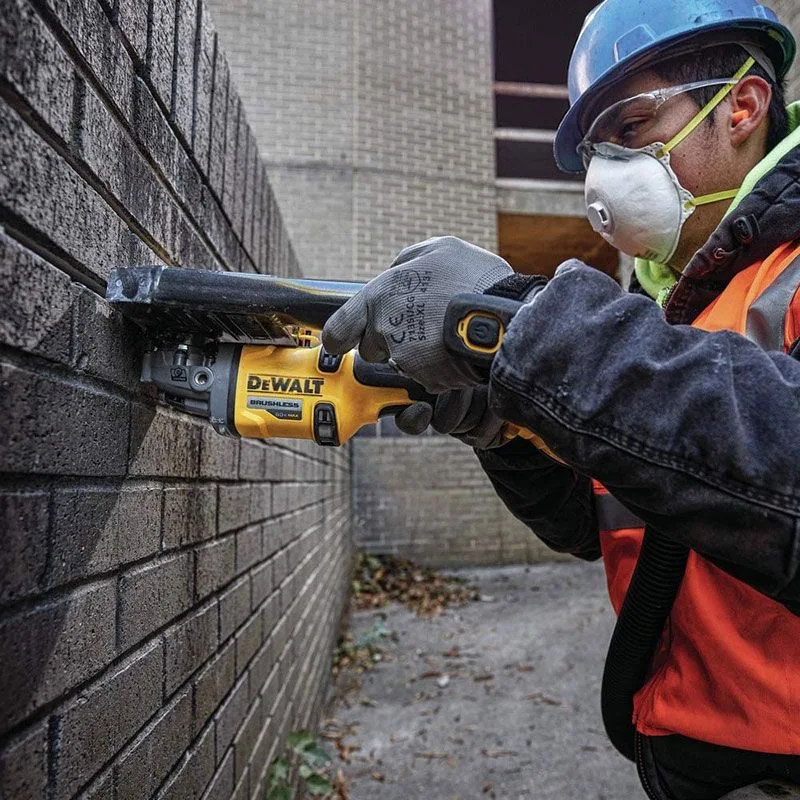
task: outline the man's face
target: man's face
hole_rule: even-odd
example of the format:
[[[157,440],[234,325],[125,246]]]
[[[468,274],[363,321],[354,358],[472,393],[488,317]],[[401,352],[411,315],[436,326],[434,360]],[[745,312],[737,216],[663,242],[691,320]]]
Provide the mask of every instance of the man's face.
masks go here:
[[[696,197],[738,188],[746,175],[765,153],[766,131],[759,153],[751,146],[742,149],[730,136],[734,97],[733,92],[717,108],[712,120],[707,120],[671,151],[671,165],[681,184]],[[659,110],[655,119],[642,134],[637,127],[635,115],[631,120],[621,120],[626,130],[624,145],[634,150],[656,142],[667,143],[691,121],[700,109],[689,92],[668,99]],[[723,201],[697,207],[684,225],[678,247],[668,266],[679,271],[683,269],[697,250],[706,242],[722,219],[731,201]],[[600,96],[589,110],[589,120],[616,102],[658,89],[668,88],[670,84],[653,71],[643,70]]]

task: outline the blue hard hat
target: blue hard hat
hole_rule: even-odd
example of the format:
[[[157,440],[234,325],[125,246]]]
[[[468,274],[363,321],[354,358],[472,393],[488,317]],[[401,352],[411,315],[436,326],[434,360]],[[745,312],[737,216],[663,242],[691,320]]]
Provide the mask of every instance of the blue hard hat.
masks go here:
[[[654,60],[668,51],[673,55],[683,42],[692,49],[705,41],[724,43],[749,43],[758,45],[773,63],[778,78],[783,78],[790,68],[796,54],[796,44],[792,32],[780,22],[772,10],[751,0],[604,0],[587,17],[574,49],[570,63],[568,81],[570,109],[558,128],[554,148],[556,161],[561,171],[579,173],[585,169],[576,149],[583,136],[580,117],[586,102],[602,90],[625,77],[626,72]]]

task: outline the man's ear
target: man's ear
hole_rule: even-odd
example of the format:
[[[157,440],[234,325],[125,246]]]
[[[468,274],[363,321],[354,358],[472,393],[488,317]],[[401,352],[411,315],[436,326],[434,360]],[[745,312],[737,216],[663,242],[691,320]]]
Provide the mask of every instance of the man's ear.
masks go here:
[[[745,143],[761,126],[767,117],[772,97],[772,89],[769,83],[759,76],[747,76],[736,85],[731,93],[731,113],[728,121],[731,143],[734,147],[738,147]]]

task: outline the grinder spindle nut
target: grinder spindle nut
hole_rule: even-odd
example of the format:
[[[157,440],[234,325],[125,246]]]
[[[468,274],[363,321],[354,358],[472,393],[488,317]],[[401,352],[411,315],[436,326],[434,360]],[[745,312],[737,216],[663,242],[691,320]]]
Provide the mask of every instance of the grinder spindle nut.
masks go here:
[[[206,368],[193,370],[190,379],[190,383],[195,390],[202,391],[208,391],[210,388],[214,381],[214,374],[210,369]]]

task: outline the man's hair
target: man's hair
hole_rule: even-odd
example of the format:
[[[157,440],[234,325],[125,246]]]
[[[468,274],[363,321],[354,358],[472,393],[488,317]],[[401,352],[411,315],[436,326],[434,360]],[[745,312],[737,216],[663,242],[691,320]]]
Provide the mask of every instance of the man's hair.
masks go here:
[[[656,63],[652,67],[653,71],[670,84],[676,85],[716,78],[729,79],[741,68],[749,54],[741,45],[731,44],[711,47],[690,55],[682,55]],[[772,97],[768,114],[768,129],[767,152],[771,151],[789,133],[789,123],[785,100],[785,82],[781,80],[775,81],[760,64],[756,63],[747,74],[759,76],[768,82],[772,89]],[[696,90],[691,93],[699,108],[705,106],[719,90],[719,85]],[[708,118],[713,127],[717,109]]]

